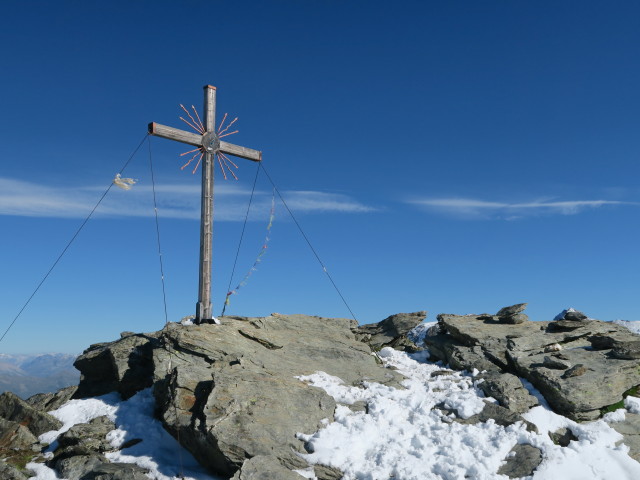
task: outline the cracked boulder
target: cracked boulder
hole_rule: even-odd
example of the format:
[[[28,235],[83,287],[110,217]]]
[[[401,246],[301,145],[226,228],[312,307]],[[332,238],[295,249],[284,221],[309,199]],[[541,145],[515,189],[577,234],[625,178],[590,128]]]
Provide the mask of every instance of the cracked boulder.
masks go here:
[[[153,334],[133,334],[129,332],[123,332],[120,340],[112,342],[92,345],[77,358],[73,365],[82,373],[78,389],[74,394],[74,398],[81,398],[100,395],[116,391],[126,400],[140,391],[151,386],[153,377],[152,352],[158,345],[158,341]]]
[[[348,384],[359,384],[369,381],[398,386],[403,377],[393,370],[381,367],[367,345],[357,340],[351,320],[276,314],[262,318],[223,317],[221,325],[184,326],[169,324],[159,336],[163,348],[153,349],[154,391],[158,412],[167,430],[187,448],[200,463],[215,473],[229,477],[242,468],[239,478],[262,478],[254,467],[263,463],[273,469],[299,469],[309,467],[296,453],[304,453],[303,443],[296,438],[297,433],[311,433],[318,430],[324,418],[332,420],[336,401],[323,390],[308,385],[296,377],[322,371],[340,378]],[[250,463],[245,462],[255,457],[262,457]]]

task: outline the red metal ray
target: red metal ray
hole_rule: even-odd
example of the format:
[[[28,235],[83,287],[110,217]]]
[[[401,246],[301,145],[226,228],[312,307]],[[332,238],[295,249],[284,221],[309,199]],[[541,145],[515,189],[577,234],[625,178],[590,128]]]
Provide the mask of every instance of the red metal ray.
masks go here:
[[[194,105],[191,106],[197,118],[198,122],[198,123],[201,127],[203,132],[207,131],[206,130],[205,126],[204,126]]]
[[[204,134],[205,131],[203,127],[199,127],[197,124],[196,120],[192,117],[188,110],[181,104],[180,105],[180,106],[183,110],[189,117],[193,123],[194,124],[188,124],[191,126],[201,133]]]

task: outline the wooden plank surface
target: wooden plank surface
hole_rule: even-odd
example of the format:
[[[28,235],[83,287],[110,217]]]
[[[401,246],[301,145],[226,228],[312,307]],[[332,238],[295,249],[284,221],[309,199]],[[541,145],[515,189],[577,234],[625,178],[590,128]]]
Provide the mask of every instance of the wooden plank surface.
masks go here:
[[[149,134],[163,138],[169,139],[195,146],[201,146],[202,142],[202,135],[197,134],[178,129],[153,122],[149,124],[148,129]]]
[[[216,88],[207,84],[204,88],[204,112],[205,129],[207,132],[211,132],[215,131],[216,98]]]
[[[238,157],[243,158],[257,162],[262,160],[262,152],[252,149],[235,145],[222,141],[220,143],[220,151],[226,154],[229,154]]]

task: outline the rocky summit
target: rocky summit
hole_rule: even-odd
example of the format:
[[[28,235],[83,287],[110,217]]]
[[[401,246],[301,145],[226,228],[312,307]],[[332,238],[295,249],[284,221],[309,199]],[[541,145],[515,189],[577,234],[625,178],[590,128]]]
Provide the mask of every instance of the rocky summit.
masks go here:
[[[47,413],[74,399],[93,397],[116,391],[125,400],[148,388],[155,400],[155,414],[164,428],[207,470],[222,477],[242,480],[302,478],[292,471],[309,467],[300,454],[308,451],[299,434],[312,434],[334,419],[336,400],[322,389],[301,381],[299,377],[322,371],[356,387],[370,381],[401,389],[404,377],[395,370],[384,366],[375,353],[386,346],[413,353],[421,349],[407,335],[427,317],[425,312],[392,315],[378,324],[360,326],[352,320],[275,314],[265,317],[223,317],[221,325],[189,325],[169,323],[160,331],[144,334],[124,332],[119,340],[92,345],[74,362],[81,375],[80,385],[51,394],[36,395],[25,401],[10,393],[0,394],[0,478],[23,480],[29,477],[23,466],[29,461],[44,462],[66,480],[147,479],[144,467],[110,461],[105,457],[113,448],[106,436],[115,426],[106,416],[76,425],[58,437],[53,455],[41,456],[46,446],[36,438],[43,433],[62,427],[60,421]],[[437,324],[429,329],[423,343],[433,361],[441,361],[452,369],[478,371],[474,384],[497,402],[487,401],[483,411],[468,418],[458,418],[446,404],[436,405],[448,422],[473,423],[491,422],[506,426],[522,421],[530,431],[536,428],[520,416],[540,402],[520,379],[528,380],[556,412],[579,421],[595,419],[618,407],[625,396],[640,386],[640,337],[615,324],[595,320],[569,308],[552,321],[532,322],[524,313],[526,302],[501,309],[497,314],[463,315],[439,314]],[[511,477],[528,476],[540,462],[540,450],[530,445],[516,445],[499,472]],[[640,415],[628,414],[626,421],[615,424],[634,458],[640,461]],[[313,465],[318,479],[340,479],[343,473],[329,466]],[[570,430],[553,432],[552,441],[564,445],[576,439]],[[124,449],[142,440],[135,438],[120,447]],[[354,403],[350,408],[366,411],[367,406]],[[432,375],[449,375],[452,371],[442,370]]]
[[[119,340],[90,346],[74,363],[82,376],[77,388],[63,390],[57,394],[37,395],[26,401],[8,393],[0,396],[0,417],[7,419],[0,426],[0,434],[9,439],[21,460],[0,465],[5,471],[3,478],[28,478],[13,466],[24,467],[24,459],[42,449],[35,436],[60,427],[60,422],[47,413],[71,398],[93,397],[116,391],[125,399],[144,389],[152,388],[156,403],[156,412],[164,427],[210,472],[229,478],[300,478],[292,469],[309,467],[296,453],[305,452],[304,443],[296,438],[297,433],[312,433],[321,428],[323,419],[333,419],[335,400],[322,390],[308,385],[295,377],[323,371],[356,386],[365,382],[376,382],[400,388],[403,377],[392,369],[384,368],[372,351],[387,345],[416,349],[406,338],[406,333],[424,320],[426,312],[393,315],[374,326],[359,327],[356,321],[300,315],[272,315],[258,318],[224,317],[221,325],[186,325],[170,323],[161,331],[146,334],[122,333]],[[47,465],[69,480],[96,478],[105,479],[146,478],[142,469],[128,464],[109,463],[103,454],[109,449],[104,435],[114,427],[105,417],[77,426],[60,436],[54,458],[47,459]],[[334,479],[342,477],[339,471],[321,466],[315,469],[320,478]]]

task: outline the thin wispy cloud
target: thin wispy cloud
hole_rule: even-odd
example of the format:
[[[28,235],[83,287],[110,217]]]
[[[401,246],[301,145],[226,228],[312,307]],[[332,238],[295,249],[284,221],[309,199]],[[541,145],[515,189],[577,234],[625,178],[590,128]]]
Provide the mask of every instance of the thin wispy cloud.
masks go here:
[[[640,203],[599,199],[595,200],[567,200],[563,201],[547,200],[539,200],[527,202],[498,202],[469,198],[430,198],[428,199],[412,199],[407,202],[423,209],[462,218],[473,219],[500,219],[513,220],[518,218],[545,215],[573,215],[606,206],[640,205]]]
[[[83,218],[89,213],[100,197],[106,186],[50,186],[8,178],[0,177],[0,215],[60,218]],[[362,213],[376,210],[346,195],[314,191],[291,191],[282,193],[292,211],[300,213]],[[155,187],[160,217],[167,218],[200,220],[200,184],[160,184]],[[129,191],[113,187],[96,212],[96,216],[119,217],[149,217],[153,215],[152,186],[138,183]],[[238,221],[244,218],[250,194],[249,190],[236,184],[228,183],[221,183],[215,186],[215,215],[217,220],[228,221]],[[252,204],[253,217],[268,215],[272,197],[272,191],[256,191]]]
[[[365,205],[345,195],[314,191],[290,191],[283,194],[289,207],[296,211],[303,212],[328,212],[361,213],[374,211],[377,209]]]

